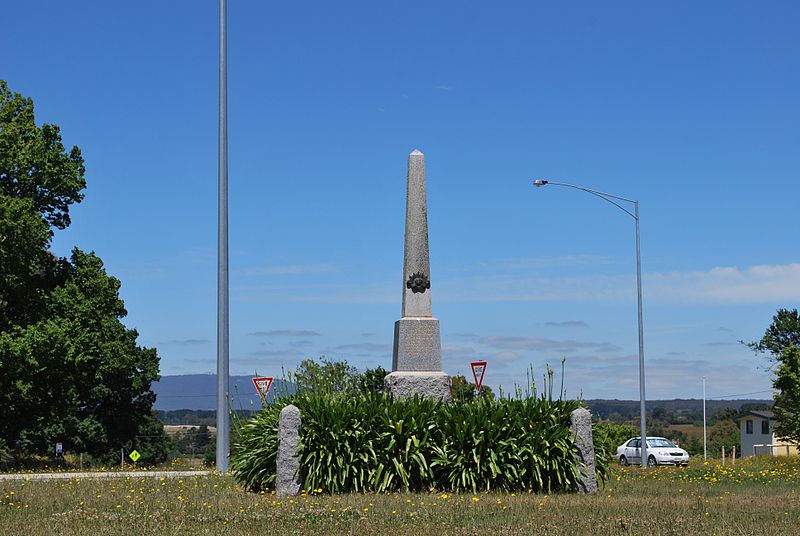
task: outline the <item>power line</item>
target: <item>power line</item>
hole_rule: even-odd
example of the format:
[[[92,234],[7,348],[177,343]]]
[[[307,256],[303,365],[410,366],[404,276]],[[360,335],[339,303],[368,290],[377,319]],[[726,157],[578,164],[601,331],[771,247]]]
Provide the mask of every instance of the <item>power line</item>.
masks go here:
[[[771,393],[774,391],[770,389],[771,390],[765,390],[745,393],[722,395],[707,398],[712,399],[719,399],[732,397],[736,397],[752,395],[756,394]]]

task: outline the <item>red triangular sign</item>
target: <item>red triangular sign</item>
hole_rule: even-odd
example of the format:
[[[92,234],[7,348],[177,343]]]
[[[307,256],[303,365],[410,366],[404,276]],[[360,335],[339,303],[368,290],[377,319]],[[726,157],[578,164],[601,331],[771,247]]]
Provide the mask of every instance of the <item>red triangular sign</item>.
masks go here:
[[[476,387],[476,392],[479,393],[482,385],[486,369],[487,363],[486,361],[477,361],[471,363],[471,366]]]
[[[271,387],[273,381],[273,377],[256,377],[251,379],[252,380],[259,395],[262,399],[265,399]]]

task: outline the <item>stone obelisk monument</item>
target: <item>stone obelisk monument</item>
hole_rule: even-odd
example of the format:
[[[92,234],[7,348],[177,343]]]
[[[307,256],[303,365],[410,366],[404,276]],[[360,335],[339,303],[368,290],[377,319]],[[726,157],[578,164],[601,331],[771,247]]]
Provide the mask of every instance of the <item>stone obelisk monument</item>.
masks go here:
[[[395,321],[392,371],[385,379],[385,389],[396,398],[405,398],[417,395],[443,401],[450,401],[450,378],[442,370],[442,360],[439,321],[432,316],[431,287],[427,216],[425,166],[424,154],[415,149],[408,158],[407,193],[403,281],[402,319]]]

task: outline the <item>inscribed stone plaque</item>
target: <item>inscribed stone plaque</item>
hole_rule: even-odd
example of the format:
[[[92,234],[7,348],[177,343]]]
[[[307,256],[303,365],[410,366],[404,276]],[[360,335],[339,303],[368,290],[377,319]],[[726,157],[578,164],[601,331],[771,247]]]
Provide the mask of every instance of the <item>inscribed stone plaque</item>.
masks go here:
[[[393,355],[393,371],[441,371],[441,354],[440,331],[438,319],[432,318],[419,319],[403,318],[395,322],[395,343]]]

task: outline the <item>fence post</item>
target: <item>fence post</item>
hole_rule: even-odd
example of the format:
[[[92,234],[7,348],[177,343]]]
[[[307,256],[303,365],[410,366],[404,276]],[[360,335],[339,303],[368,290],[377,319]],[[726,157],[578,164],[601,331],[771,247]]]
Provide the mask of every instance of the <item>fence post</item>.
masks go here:
[[[736,447],[734,444],[732,454],[732,465],[735,465],[736,455]]]
[[[722,453],[722,466],[726,465],[725,464],[725,449],[724,444],[721,449]]]

